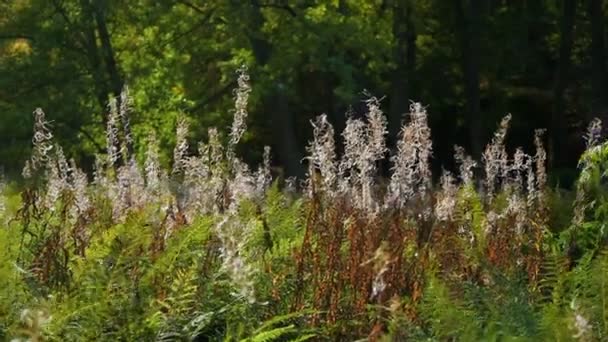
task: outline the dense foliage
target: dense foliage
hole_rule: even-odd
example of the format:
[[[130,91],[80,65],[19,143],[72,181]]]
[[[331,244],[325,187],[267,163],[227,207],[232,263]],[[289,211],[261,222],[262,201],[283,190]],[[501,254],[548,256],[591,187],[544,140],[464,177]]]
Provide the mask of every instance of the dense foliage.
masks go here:
[[[206,140],[199,143],[196,154],[191,153],[187,119],[180,119],[176,128],[172,169],[162,168],[157,138],[150,132],[145,145],[145,158],[139,163],[131,150],[129,94],[110,102],[106,136],[106,153],[98,155],[92,183],[74,161],[67,160],[42,109],[34,112],[33,151],[24,169],[25,184],[18,190],[6,184],[3,191],[0,237],[0,340],[30,341],[124,340],[129,341],[284,341],[368,339],[382,341],[429,340],[605,340],[608,336],[606,221],[608,202],[605,176],[608,169],[608,143],[602,142],[600,121],[593,121],[585,137],[588,147],[580,162],[581,171],[574,195],[548,188],[543,130],[533,135],[534,155],[519,149],[510,154],[504,146],[511,118],[507,115],[483,152],[482,161],[474,161],[461,146],[454,147],[455,173],[444,170],[437,185],[433,181],[430,163],[433,152],[426,108],[414,102],[393,152],[386,147],[387,121],[376,98],[367,98],[365,118],[349,116],[341,134],[345,151],[338,157],[332,124],[324,114],[312,122],[313,134],[307,149],[308,174],[301,185],[293,179],[272,179],[270,149],[264,149],[262,165],[254,172],[238,157],[237,148],[249,121],[246,109],[251,91],[246,70],[239,70],[232,127],[226,135],[212,127]],[[378,168],[384,163],[390,164],[390,177],[379,176]]]
[[[504,113],[513,113],[512,130],[506,145],[534,149],[529,138],[537,128],[547,128],[549,158],[553,174],[566,186],[573,182],[577,158],[585,147],[578,138],[592,117],[605,117],[608,108],[604,18],[607,10],[603,0],[538,0],[530,1],[462,0],[162,0],[12,0],[0,2],[0,163],[11,176],[18,173],[29,151],[30,113],[35,106],[44,108],[67,155],[90,172],[94,154],[103,150],[108,98],[119,94],[126,83],[133,98],[132,132],[140,156],[150,132],[156,132],[160,147],[161,162],[166,168],[171,162],[171,149],[175,142],[173,130],[179,116],[189,117],[191,139],[207,139],[207,126],[226,127],[230,124],[230,92],[234,85],[233,70],[246,63],[256,84],[251,101],[251,126],[239,151],[250,166],[262,158],[263,145],[270,145],[274,151],[273,163],[282,167],[288,176],[302,176],[306,172],[299,162],[305,155],[304,147],[311,131],[303,129],[314,116],[325,112],[340,132],[346,125],[344,114],[352,104],[355,115],[365,115],[364,88],[385,96],[383,102],[389,123],[388,146],[395,146],[402,116],[407,113],[410,99],[430,106],[429,125],[436,133],[434,172],[451,162],[452,144],[464,145],[474,158],[480,158],[483,146]]]

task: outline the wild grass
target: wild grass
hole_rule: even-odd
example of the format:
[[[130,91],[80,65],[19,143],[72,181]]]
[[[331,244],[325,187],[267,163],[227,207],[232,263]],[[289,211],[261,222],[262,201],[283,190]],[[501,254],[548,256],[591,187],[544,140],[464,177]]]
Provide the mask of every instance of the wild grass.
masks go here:
[[[64,155],[42,110],[36,109],[32,155],[23,172],[26,182],[16,197],[6,190],[0,206],[0,339],[23,341],[139,340],[252,341],[354,340],[393,341],[418,340],[604,340],[608,332],[606,228],[608,201],[604,177],[608,166],[608,144],[601,142],[599,121],[592,122],[587,137],[588,149],[581,159],[581,173],[573,202],[559,190],[548,189],[544,135],[540,129],[533,138],[536,149],[530,153],[504,146],[511,116],[505,116],[479,162],[470,157],[462,147],[454,146],[455,171],[444,170],[435,183],[430,163],[434,152],[427,111],[421,104],[412,103],[394,150],[386,146],[387,122],[378,99],[369,97],[365,118],[348,117],[344,132],[336,132],[325,114],[312,121],[313,137],[308,147],[308,175],[300,182],[272,178],[270,148],[266,148],[260,165],[254,171],[236,155],[236,148],[246,128],[249,79],[245,69],[239,71],[233,124],[227,134],[210,127],[208,140],[191,147],[186,118],[178,120],[172,169],[161,168],[157,139],[150,134],[141,166],[135,157],[129,122],[130,102],[127,92],[110,102],[107,126],[107,154],[98,156],[94,174],[89,176]],[[337,137],[342,138],[343,153],[337,153]],[[381,166],[388,161],[391,166],[388,176]]]

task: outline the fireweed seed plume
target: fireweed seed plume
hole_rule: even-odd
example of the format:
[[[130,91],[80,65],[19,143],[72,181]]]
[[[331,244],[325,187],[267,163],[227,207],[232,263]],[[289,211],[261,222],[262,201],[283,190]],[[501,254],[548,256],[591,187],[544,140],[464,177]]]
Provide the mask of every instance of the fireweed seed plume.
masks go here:
[[[474,175],[474,170],[477,166],[477,162],[469,155],[467,155],[465,150],[462,146],[454,145],[454,156],[456,163],[458,166],[459,175],[462,182],[465,186],[473,185]]]
[[[368,123],[368,145],[370,149],[370,154],[375,161],[382,159],[387,151],[385,137],[388,132],[387,127],[387,120],[380,108],[380,100],[375,97],[370,97],[366,102],[368,109],[367,117]]]
[[[134,159],[130,159],[127,163],[119,168],[117,172],[117,181],[115,185],[116,189],[116,198],[114,201],[113,216],[114,220],[121,221],[127,212],[133,209],[144,207],[146,196],[142,196],[145,192],[145,181]]]
[[[543,136],[545,133],[545,129],[539,129],[535,131],[534,143],[536,151],[534,158],[536,165],[536,184],[537,188],[540,192],[541,197],[545,188],[547,180],[546,166],[547,156],[546,151],[543,144]]]
[[[271,148],[268,146],[264,146],[263,160],[255,175],[255,189],[256,197],[262,198],[269,187],[272,181],[271,168]]]
[[[247,221],[238,214],[240,206],[242,201],[254,199],[267,189],[271,181],[270,166],[270,149],[265,147],[263,164],[255,175],[250,171],[248,165],[236,157],[235,149],[246,129],[247,104],[250,91],[249,78],[245,68],[239,69],[238,86],[235,92],[235,112],[229,136],[228,146],[224,149],[216,129],[209,129],[209,141],[207,145],[202,145],[200,150],[201,158],[199,162],[200,170],[208,177],[206,193],[214,197],[214,211],[221,214],[222,219],[215,227],[215,231],[221,242],[220,252],[222,259],[222,268],[229,276],[237,291],[235,295],[252,303],[256,302],[253,279],[254,269],[248,261],[245,253],[247,244],[250,239],[253,221]]]
[[[352,118],[348,113],[345,127],[342,133],[344,144],[344,150],[343,155],[338,166],[338,191],[347,196],[356,196],[356,189],[360,182],[360,174],[356,171],[360,159],[365,153],[366,144],[365,139],[365,123],[361,120]]]
[[[144,171],[146,187],[146,191],[148,195],[152,197],[157,196],[161,186],[161,175],[162,169],[161,169],[159,153],[158,141],[155,134],[152,133],[148,136],[147,141],[147,149],[145,154]]]
[[[216,128],[210,128],[208,131],[208,140],[210,178],[209,182],[210,192],[213,197],[213,210],[219,213],[220,207],[224,206],[224,178],[227,172],[225,169],[224,156],[224,148],[220,141],[219,135]]]
[[[67,184],[68,176],[70,172],[70,167],[64,153],[62,148],[58,145],[56,145],[55,149],[56,161],[61,179]]]
[[[110,185],[110,181],[108,177],[107,172],[106,166],[107,164],[106,160],[106,156],[98,154],[96,154],[95,159],[93,171],[93,184],[97,186],[107,190]]]
[[[527,221],[526,208],[527,202],[518,192],[514,191],[509,195],[506,213],[515,216],[515,230],[518,235],[520,235],[524,232],[524,228]]]
[[[220,252],[222,259],[222,268],[228,275],[237,291],[234,295],[240,298],[246,299],[250,303],[256,302],[253,280],[254,269],[246,259],[244,255],[247,243],[250,239],[253,222],[246,221],[238,215],[238,211],[241,201],[250,199],[254,196],[255,190],[255,181],[251,175],[246,164],[237,159],[233,159],[234,174],[234,178],[228,182],[230,194],[230,202],[226,211],[222,214],[223,218],[215,227],[215,231],[221,242]]]
[[[53,135],[50,128],[50,124],[46,119],[45,113],[38,107],[34,112],[34,125],[32,142],[33,146],[32,154],[30,160],[27,161],[22,173],[23,177],[27,179],[33,176],[33,173],[44,168],[49,158],[49,154],[53,148]]]
[[[237,217],[227,215],[218,223],[216,231],[222,243],[220,250],[220,254],[222,258],[222,269],[230,278],[237,291],[233,293],[234,296],[245,299],[248,303],[254,303],[256,302],[253,278],[255,270],[245,259],[242,252],[246,249],[246,242],[249,237],[245,235],[248,230]]]
[[[313,139],[309,144],[308,148],[309,172],[308,178],[309,184],[309,191],[315,185],[316,171],[319,171],[321,190],[330,197],[335,197],[335,186],[337,178],[337,174],[336,157],[333,126],[329,122],[325,114],[320,116],[314,121],[311,122],[313,129]]]
[[[208,131],[208,144],[209,150],[210,162],[213,167],[213,171],[219,176],[222,172],[223,163],[224,157],[224,149],[222,144],[220,140],[219,134],[216,128],[210,128]]]
[[[524,168],[526,175],[527,204],[528,208],[533,208],[537,198],[539,198],[540,194],[540,190],[535,186],[537,185],[535,172],[534,165],[535,158],[531,156],[528,156],[524,165]]]
[[[499,129],[496,131],[492,140],[486,147],[482,155],[484,166],[486,179],[485,180],[486,194],[489,199],[491,202],[496,190],[496,184],[501,178],[504,180],[508,173],[508,156],[505,148],[504,143],[512,116],[509,114],[502,119]]]
[[[432,186],[432,177],[430,165],[430,160],[432,156],[432,147],[431,132],[428,123],[426,109],[419,103],[413,103],[410,107],[410,109],[415,129],[417,144],[419,145],[417,169],[417,172],[421,180],[420,189],[423,192],[430,190]]]
[[[459,188],[453,175],[449,171],[443,170],[440,181],[441,188],[435,206],[435,216],[440,221],[448,221],[452,219],[456,208]]]
[[[75,200],[75,208],[77,208],[77,214],[81,215],[87,212],[91,206],[91,204],[87,193],[89,184],[87,176],[84,171],[77,167],[76,162],[71,158],[70,163],[71,174],[70,177],[71,188],[74,194]]]
[[[120,140],[120,124],[119,120],[120,120],[117,106],[117,102],[116,98],[111,98],[108,104],[108,116],[106,126],[106,133],[107,151],[109,167],[114,167],[121,156],[122,152],[120,149],[121,145]]]
[[[252,198],[255,191],[255,186],[253,178],[250,173],[248,165],[237,159],[235,159],[233,163],[233,179],[230,180],[228,184],[229,192],[229,209],[235,211],[241,201]]]
[[[46,177],[47,177],[45,201],[45,206],[49,211],[54,211],[56,202],[64,191],[70,190],[69,178],[70,169],[62,149],[59,145],[55,145],[55,150],[54,157],[49,158],[47,161],[47,172]]]
[[[601,132],[602,130],[602,121],[596,118],[597,119],[592,120],[587,129],[587,131],[584,137],[587,147],[585,152],[579,163],[579,167],[581,171],[576,188],[576,197],[574,203],[574,212],[573,223],[579,225],[583,223],[586,210],[593,205],[593,202],[589,203],[586,202],[587,195],[586,186],[591,178],[593,164],[589,159],[599,151],[602,138]]]
[[[251,90],[249,83],[249,75],[245,66],[243,66],[238,71],[238,77],[237,82],[238,86],[235,90],[235,111],[229,137],[230,137],[227,152],[227,159],[230,161],[235,158],[234,149],[242,137],[247,127],[246,121],[248,114],[247,109],[248,101]]]
[[[183,173],[187,155],[189,147],[187,139],[189,132],[189,125],[185,117],[181,116],[177,120],[176,135],[176,145],[173,152],[173,166],[172,175],[178,175]]]
[[[371,97],[366,101],[368,109],[367,118],[367,127],[365,136],[365,140],[360,142],[364,147],[364,153],[360,154],[359,170],[360,168],[361,193],[358,206],[374,213],[377,206],[372,194],[373,190],[374,177],[376,173],[376,163],[383,159],[387,150],[385,137],[388,132],[387,127],[387,120],[380,108],[380,103],[377,98]]]
[[[130,121],[130,117],[132,110],[132,99],[129,95],[129,88],[125,85],[122,90],[120,94],[120,103],[119,114],[124,134],[124,145],[120,148],[124,149],[127,154],[126,158],[129,159],[133,156],[130,155],[133,151],[134,142],[131,130]]]
[[[284,189],[286,193],[292,195],[296,194],[298,190],[297,183],[297,177],[293,176],[286,178],[285,180]]]
[[[515,152],[513,156],[513,160],[509,168],[511,172],[510,176],[507,180],[511,185],[515,189],[520,192],[523,190],[523,180],[525,169],[525,164],[528,157],[524,152],[522,148],[518,147]]]
[[[44,197],[44,208],[52,212],[55,210],[55,204],[59,198],[64,187],[64,182],[61,178],[60,172],[56,163],[50,163],[47,167],[47,172],[46,176],[47,180],[46,185],[46,191]]]
[[[198,156],[189,157],[186,161],[183,183],[188,191],[187,210],[187,217],[193,219],[195,215],[212,213],[214,198],[210,185],[210,174],[209,149],[209,145],[199,141],[198,150]]]
[[[432,156],[432,144],[430,131],[427,121],[427,113],[420,103],[413,103],[410,107],[410,122],[404,125],[401,131],[400,139],[397,144],[397,153],[391,157],[392,164],[392,174],[388,190],[387,205],[395,205],[400,208],[404,207],[409,200],[417,194],[424,197],[431,188],[431,176],[430,159]]]
[[[584,136],[585,141],[587,149],[596,146],[600,142],[602,135],[602,121],[598,118],[594,118],[590,123],[587,128],[587,130]]]

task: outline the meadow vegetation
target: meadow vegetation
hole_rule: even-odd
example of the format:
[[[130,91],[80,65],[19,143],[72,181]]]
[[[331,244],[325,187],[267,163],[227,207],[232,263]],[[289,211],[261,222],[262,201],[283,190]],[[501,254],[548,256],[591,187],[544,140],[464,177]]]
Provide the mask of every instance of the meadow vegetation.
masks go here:
[[[265,149],[259,167],[253,168],[238,157],[237,148],[247,126],[247,104],[251,89],[246,70],[239,70],[232,125],[228,133],[210,127],[207,140],[191,146],[187,118],[180,119],[176,128],[172,168],[161,166],[157,138],[150,134],[146,146],[134,148],[129,122],[130,102],[127,90],[108,106],[106,154],[98,155],[94,175],[88,175],[65,156],[42,109],[35,110],[32,154],[23,171],[23,184],[3,183],[0,238],[0,340],[29,341],[351,341],[362,340],[383,341],[525,340],[587,341],[608,339],[608,254],[606,250],[608,213],[608,144],[601,138],[601,122],[593,121],[586,135],[587,150],[581,158],[575,191],[569,192],[547,186],[547,157],[543,130],[530,137],[535,148],[532,152],[504,147],[511,116],[505,116],[479,160],[472,159],[462,147],[454,146],[454,170],[432,175],[433,144],[425,106],[413,102],[393,151],[386,146],[387,124],[379,99],[369,96],[365,117],[348,114],[343,132],[336,132],[325,114],[312,121],[313,135],[304,164],[308,167],[306,179],[274,177],[270,148]]]

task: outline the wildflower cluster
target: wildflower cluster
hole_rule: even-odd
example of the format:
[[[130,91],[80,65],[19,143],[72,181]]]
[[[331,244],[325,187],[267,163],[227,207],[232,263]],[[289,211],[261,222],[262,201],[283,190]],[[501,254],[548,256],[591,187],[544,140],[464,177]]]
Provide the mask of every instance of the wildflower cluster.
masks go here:
[[[336,132],[326,114],[311,121],[313,134],[307,149],[308,174],[304,180],[292,178],[273,184],[271,149],[265,146],[259,167],[251,167],[236,155],[247,125],[247,108],[251,89],[246,69],[238,70],[233,123],[225,136],[215,128],[208,128],[206,141],[192,142],[187,118],[181,115],[176,121],[172,166],[162,166],[159,142],[154,132],[145,137],[146,148],[140,164],[135,157],[129,116],[133,111],[127,88],[108,104],[105,154],[97,156],[92,181],[55,141],[43,111],[34,111],[33,153],[23,172],[28,179],[18,214],[19,252],[12,262],[28,284],[48,297],[55,314],[67,313],[58,321],[37,305],[22,305],[23,317],[18,325],[44,334],[52,330],[58,337],[85,324],[110,331],[107,336],[123,337],[112,330],[125,306],[141,318],[143,339],[195,339],[213,331],[225,338],[232,331],[253,331],[250,327],[215,329],[236,317],[254,315],[257,320],[284,312],[292,323],[282,332],[296,334],[295,324],[320,331],[335,339],[350,340],[366,336],[373,340],[380,335],[416,326],[394,340],[411,340],[428,330],[448,340],[463,336],[442,310],[456,313],[466,322],[474,309],[484,328],[492,326],[483,315],[501,309],[506,296],[485,294],[504,294],[503,277],[531,298],[514,298],[508,310],[529,304],[532,311],[552,300],[540,299],[546,292],[554,295],[554,312],[563,311],[562,328],[569,330],[562,336],[585,339],[597,336],[596,311],[579,304],[592,297],[577,294],[586,290],[597,292],[598,286],[575,283],[570,309],[553,294],[565,292],[551,277],[566,272],[550,247],[566,245],[563,241],[544,243],[555,236],[549,229],[551,192],[548,188],[543,130],[535,131],[533,152],[506,146],[511,115],[504,117],[478,162],[463,147],[454,146],[454,168],[432,177],[433,146],[426,107],[412,102],[395,146],[387,146],[387,120],[381,109],[381,100],[370,95],[366,102],[367,112],[361,118],[348,113],[343,132]],[[602,197],[593,201],[605,175],[607,146],[600,141],[601,122],[593,120],[587,134],[588,151],[581,160],[582,175],[577,184],[573,227],[564,230],[576,243],[591,235],[591,244],[601,240],[603,232],[587,231],[591,209],[601,207]],[[572,273],[607,267],[590,263],[597,253],[579,261],[585,264]],[[81,309],[70,302],[71,295],[78,300],[95,302]],[[103,315],[112,324],[95,323],[88,315]],[[299,312],[313,312],[301,320],[292,315]],[[593,219],[603,221],[603,211],[598,210]],[[103,306],[108,296],[118,304]],[[6,304],[0,296],[0,316]],[[71,294],[55,298],[48,293]],[[305,187],[299,194],[298,184],[301,180]]]

